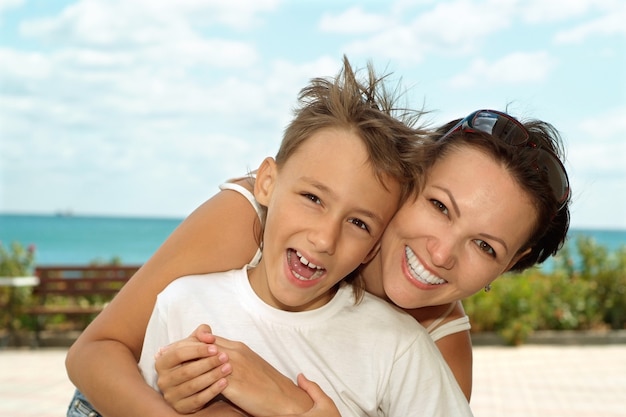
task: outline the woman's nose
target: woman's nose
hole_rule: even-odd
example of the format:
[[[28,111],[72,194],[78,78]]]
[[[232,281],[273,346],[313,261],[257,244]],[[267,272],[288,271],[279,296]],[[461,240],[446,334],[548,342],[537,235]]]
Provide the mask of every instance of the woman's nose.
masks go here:
[[[432,262],[434,266],[450,270],[454,265],[455,260],[454,249],[454,243],[450,241],[443,240],[437,239],[430,239],[428,246],[428,251],[430,255]]]

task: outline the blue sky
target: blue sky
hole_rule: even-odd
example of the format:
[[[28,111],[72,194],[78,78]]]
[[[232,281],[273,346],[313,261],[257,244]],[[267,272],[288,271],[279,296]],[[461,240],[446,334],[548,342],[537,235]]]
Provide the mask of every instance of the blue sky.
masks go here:
[[[344,52],[357,68],[371,60],[379,72],[392,72],[392,79],[407,88],[408,105],[432,111],[424,121],[434,126],[481,108],[507,109],[518,118],[539,118],[553,123],[563,136],[567,151],[566,163],[573,189],[572,227],[626,228],[626,24],[626,2],[619,0],[418,0],[414,1],[142,0],[0,0],[0,212],[49,213],[69,210],[76,214],[183,217],[216,191],[220,181],[246,173],[276,151],[298,93],[311,77],[336,75]]]

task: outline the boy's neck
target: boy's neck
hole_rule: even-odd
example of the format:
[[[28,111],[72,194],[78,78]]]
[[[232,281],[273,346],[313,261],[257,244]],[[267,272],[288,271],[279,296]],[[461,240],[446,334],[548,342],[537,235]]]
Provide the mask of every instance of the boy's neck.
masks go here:
[[[321,296],[310,302],[304,305],[286,305],[280,302],[277,298],[272,295],[267,276],[263,267],[263,258],[257,266],[247,270],[248,280],[252,289],[258,297],[266,304],[274,308],[285,311],[294,312],[298,312],[314,310],[321,307],[331,301],[337,292],[338,285],[335,286]]]

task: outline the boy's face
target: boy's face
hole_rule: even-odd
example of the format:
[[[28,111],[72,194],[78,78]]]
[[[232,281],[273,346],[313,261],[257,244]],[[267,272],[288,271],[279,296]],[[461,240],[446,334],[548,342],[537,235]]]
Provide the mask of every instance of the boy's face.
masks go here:
[[[278,170],[272,158],[265,159],[257,174],[255,193],[257,200],[268,208],[264,237],[263,256],[259,266],[250,271],[250,282],[256,293],[269,305],[288,311],[306,311],[322,306],[333,297],[332,288],[362,263],[368,261],[376,250],[378,240],[396,210],[400,192],[399,184],[391,179],[385,179],[386,190],[378,180],[368,161],[368,155],[362,141],[354,133],[341,129],[323,129],[312,135]]]

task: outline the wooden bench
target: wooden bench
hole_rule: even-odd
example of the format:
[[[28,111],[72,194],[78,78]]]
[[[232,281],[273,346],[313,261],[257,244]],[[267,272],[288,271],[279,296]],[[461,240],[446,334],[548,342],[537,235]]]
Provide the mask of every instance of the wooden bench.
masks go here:
[[[100,312],[113,297],[141,266],[139,265],[104,265],[58,266],[38,266],[35,271],[35,275],[39,278],[39,284],[32,289],[35,300],[33,305],[26,309],[26,313],[34,317],[35,327],[35,345],[40,346],[40,333],[45,326],[44,320],[46,316],[61,314],[68,316],[94,316]]]

